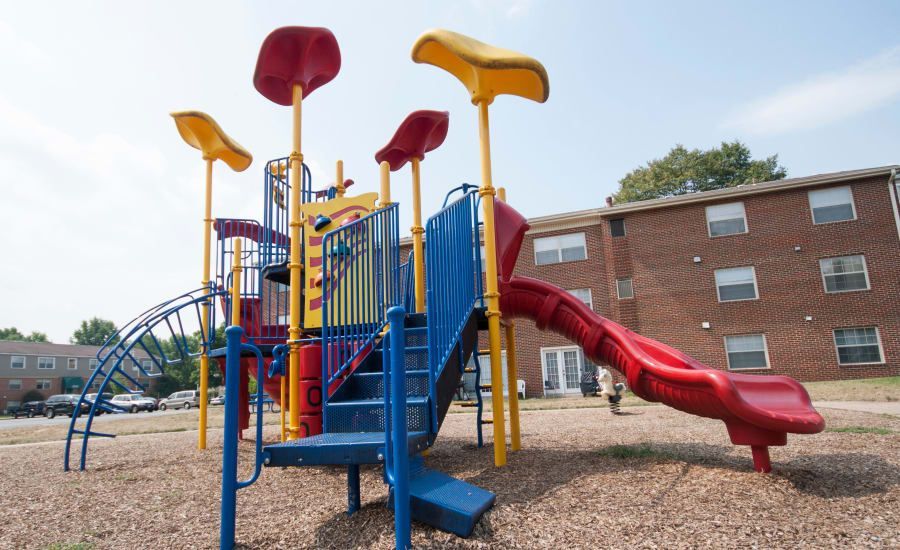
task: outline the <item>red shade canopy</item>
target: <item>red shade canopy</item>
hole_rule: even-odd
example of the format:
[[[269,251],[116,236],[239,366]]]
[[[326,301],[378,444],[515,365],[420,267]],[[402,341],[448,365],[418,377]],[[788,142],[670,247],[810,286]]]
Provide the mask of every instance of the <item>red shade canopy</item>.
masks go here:
[[[435,149],[443,143],[447,135],[449,123],[449,111],[418,110],[412,113],[401,123],[390,142],[375,154],[375,159],[379,164],[385,161],[389,163],[391,171],[397,171],[413,158],[424,159],[426,153]]]
[[[331,31],[325,28],[295,26],[276,29],[268,35],[261,46],[253,79],[255,88],[265,97],[278,104],[288,106],[292,105],[292,92],[294,84],[301,84],[304,99],[314,90],[332,80],[340,71],[341,61],[339,45]]]

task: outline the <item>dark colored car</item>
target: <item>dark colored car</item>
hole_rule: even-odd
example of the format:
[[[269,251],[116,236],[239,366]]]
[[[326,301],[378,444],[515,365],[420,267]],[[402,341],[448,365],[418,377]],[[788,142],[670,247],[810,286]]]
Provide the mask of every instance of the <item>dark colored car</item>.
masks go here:
[[[73,414],[78,403],[79,396],[71,394],[62,394],[58,395],[54,395],[47,399],[44,404],[44,414],[48,419],[53,418],[59,414],[65,414],[71,417]],[[87,407],[82,405],[82,412],[87,412]]]
[[[17,419],[21,417],[33,418],[35,416],[42,415],[44,412],[45,401],[29,401],[19,406],[13,413],[13,417]]]

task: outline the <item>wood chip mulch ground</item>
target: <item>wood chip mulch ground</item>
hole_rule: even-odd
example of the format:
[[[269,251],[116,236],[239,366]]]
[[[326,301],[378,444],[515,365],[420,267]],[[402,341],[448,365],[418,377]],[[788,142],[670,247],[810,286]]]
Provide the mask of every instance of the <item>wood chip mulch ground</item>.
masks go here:
[[[427,464],[497,493],[497,505],[481,520],[473,536],[466,540],[414,523],[413,542],[416,548],[761,548],[900,547],[900,417],[825,409],[828,426],[851,431],[789,437],[788,447],[772,448],[773,475],[754,474],[748,449],[731,446],[721,422],[694,417],[662,407],[638,407],[617,418],[604,409],[523,412],[523,450],[510,455],[508,468],[493,468],[491,447],[474,448],[474,415],[450,414]],[[196,432],[130,436],[92,443],[87,472],[61,472],[62,444],[57,442],[0,448],[0,548],[216,548],[218,544],[221,431],[211,434],[209,451],[195,450]],[[393,515],[384,507],[387,492],[377,468],[362,470],[363,510],[347,518],[345,471],[335,468],[265,469],[259,482],[239,493],[237,541],[245,548],[390,548],[393,544]],[[245,473],[252,458],[251,443],[244,443],[241,456]]]

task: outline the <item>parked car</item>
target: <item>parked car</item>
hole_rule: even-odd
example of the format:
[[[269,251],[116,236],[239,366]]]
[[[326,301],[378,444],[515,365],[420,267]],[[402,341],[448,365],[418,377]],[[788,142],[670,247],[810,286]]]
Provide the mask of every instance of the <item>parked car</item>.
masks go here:
[[[196,390],[186,390],[173,393],[166,398],[161,400],[159,404],[159,410],[164,411],[170,408],[175,409],[183,408],[183,409],[187,410],[200,404],[200,392]]]
[[[45,402],[43,401],[29,401],[21,405],[13,411],[12,410],[13,417],[17,419],[21,417],[33,418],[35,416],[43,414]]]
[[[85,401],[89,410],[90,407],[97,398],[98,394],[96,393],[92,393],[85,396]],[[113,394],[106,392],[102,393],[101,406],[105,402],[111,401],[113,397]],[[104,414],[106,411],[98,407],[96,414],[99,415]]]
[[[111,400],[112,404],[122,408],[126,411],[132,413],[136,413],[140,411],[145,411],[152,412],[155,408],[155,400],[143,396],[139,394],[120,394],[114,396]]]
[[[72,394],[60,394],[51,396],[45,401],[44,408],[44,414],[48,419],[53,418],[59,414],[65,414],[71,417],[73,415],[79,400],[79,396]],[[85,405],[82,409],[83,412],[88,411]]]
[[[219,395],[221,396],[216,396],[211,399],[210,401],[210,405],[224,405],[225,401],[225,396],[223,395]]]
[[[155,397],[149,396],[143,396],[144,398],[153,402],[153,409],[151,410],[157,410],[159,409],[159,405],[160,399]]]

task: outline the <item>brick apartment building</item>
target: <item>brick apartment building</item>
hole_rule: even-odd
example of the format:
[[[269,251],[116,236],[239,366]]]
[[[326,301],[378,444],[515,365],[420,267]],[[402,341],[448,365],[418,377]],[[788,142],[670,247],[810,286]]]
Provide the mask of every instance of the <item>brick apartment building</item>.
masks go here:
[[[45,398],[55,394],[74,393],[81,393],[89,377],[98,365],[97,353],[100,348],[96,346],[25,342],[0,340],[0,411],[5,411],[21,404],[23,396],[31,390],[36,390]],[[143,353],[135,351],[133,355],[144,363],[144,368],[151,372],[154,368],[150,359]],[[133,366],[131,375],[139,380],[146,379],[138,368]]]
[[[516,274],[545,280],[572,292],[598,313],[642,334],[680,349],[711,367],[755,374],[784,374],[806,381],[900,375],[900,220],[895,165],[745,185],[733,188],[532,218],[516,268]],[[579,347],[557,335],[538,331],[532,322],[519,319],[516,332],[519,372],[529,398],[577,392],[581,372],[592,368]],[[510,189],[511,204],[515,205],[515,189]]]

